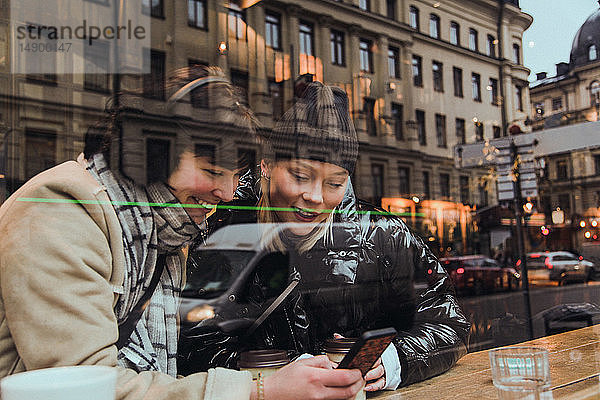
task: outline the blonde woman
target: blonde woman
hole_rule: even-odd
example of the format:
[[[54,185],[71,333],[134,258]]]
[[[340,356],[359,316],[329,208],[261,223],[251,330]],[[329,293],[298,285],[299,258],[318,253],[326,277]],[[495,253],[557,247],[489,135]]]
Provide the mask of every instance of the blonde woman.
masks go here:
[[[402,221],[356,199],[349,178],[354,170],[358,155],[358,142],[353,123],[349,115],[347,95],[341,89],[316,82],[308,85],[294,106],[288,110],[265,140],[267,146],[266,157],[260,162],[260,177],[256,179],[245,177],[233,205],[257,205],[256,212],[238,211],[244,207],[236,207],[218,212],[214,219],[217,225],[245,222],[288,223],[287,228],[268,244],[272,249],[290,254],[289,279],[298,278],[300,283],[277,312],[273,313],[254,335],[238,346],[228,349],[232,356],[220,360],[234,361],[236,352],[247,348],[266,347],[287,349],[292,355],[321,352],[324,341],[338,334],[348,337],[358,336],[365,330],[393,326],[400,333],[368,374],[366,390],[394,389],[442,373],[454,365],[466,352],[469,324],[457,303],[450,279],[429,249]],[[413,279],[417,270],[426,271],[429,287],[417,296],[413,288]],[[258,279],[252,279],[250,289],[258,303],[264,298],[260,293],[264,284]]]

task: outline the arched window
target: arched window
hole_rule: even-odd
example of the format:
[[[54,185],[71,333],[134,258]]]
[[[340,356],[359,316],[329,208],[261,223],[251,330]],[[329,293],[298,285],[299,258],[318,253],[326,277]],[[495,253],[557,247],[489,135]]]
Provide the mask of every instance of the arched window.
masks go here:
[[[597,59],[598,58],[597,47],[593,44],[588,47],[588,61],[592,61]]]
[[[596,81],[595,81],[591,83],[590,88],[590,102],[592,106],[596,106],[595,105],[600,103],[600,82]]]

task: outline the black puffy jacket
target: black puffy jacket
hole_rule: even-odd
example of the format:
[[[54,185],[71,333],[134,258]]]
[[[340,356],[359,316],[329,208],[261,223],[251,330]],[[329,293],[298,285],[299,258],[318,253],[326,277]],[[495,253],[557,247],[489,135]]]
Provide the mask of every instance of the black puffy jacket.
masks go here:
[[[289,248],[289,279],[299,278],[300,282],[284,303],[260,327],[252,336],[241,341],[236,338],[212,336],[204,343],[187,339],[186,347],[195,346],[209,365],[200,365],[186,354],[180,359],[186,372],[217,366],[235,367],[235,361],[239,352],[251,348],[284,348],[294,355],[306,352],[314,354],[321,352],[324,341],[335,333],[350,337],[359,336],[362,331],[392,326],[400,333],[394,341],[401,365],[402,387],[448,371],[466,352],[470,325],[458,305],[450,278],[432,253],[419,237],[412,233],[402,220],[356,199],[350,183],[336,214],[331,243],[322,240],[306,253],[300,255],[295,249],[295,239],[285,236],[281,238]],[[211,219],[211,230],[227,224],[256,222],[256,214],[233,207],[220,209]],[[241,184],[231,205],[256,205],[258,198],[257,184],[248,179]],[[266,284],[256,274],[249,290],[256,306],[261,308],[262,292]],[[423,277],[427,284],[415,294],[414,277]],[[187,265],[195,264],[193,252]],[[192,369],[185,362],[195,363]]]

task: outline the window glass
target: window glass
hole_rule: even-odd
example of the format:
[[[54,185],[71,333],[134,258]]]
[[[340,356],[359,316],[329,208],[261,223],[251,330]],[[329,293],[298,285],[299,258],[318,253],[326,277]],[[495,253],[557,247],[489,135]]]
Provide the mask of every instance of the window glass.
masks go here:
[[[410,10],[409,18],[410,26],[414,29],[419,30],[419,9],[411,5]]]
[[[266,45],[274,49],[280,49],[281,24],[280,15],[273,13],[267,13],[265,16],[265,39]]]
[[[460,25],[456,22],[452,21],[450,25],[450,43],[454,44],[455,45],[460,45]]]

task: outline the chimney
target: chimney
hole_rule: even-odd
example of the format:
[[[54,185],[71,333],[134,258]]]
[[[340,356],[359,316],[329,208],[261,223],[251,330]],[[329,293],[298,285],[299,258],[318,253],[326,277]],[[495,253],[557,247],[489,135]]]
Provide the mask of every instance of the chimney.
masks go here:
[[[545,72],[538,72],[540,73],[536,73],[536,80],[541,80],[546,78],[547,77],[547,73]]]
[[[564,62],[562,62],[556,64],[557,76],[561,76],[567,74],[569,71],[569,64]]]

